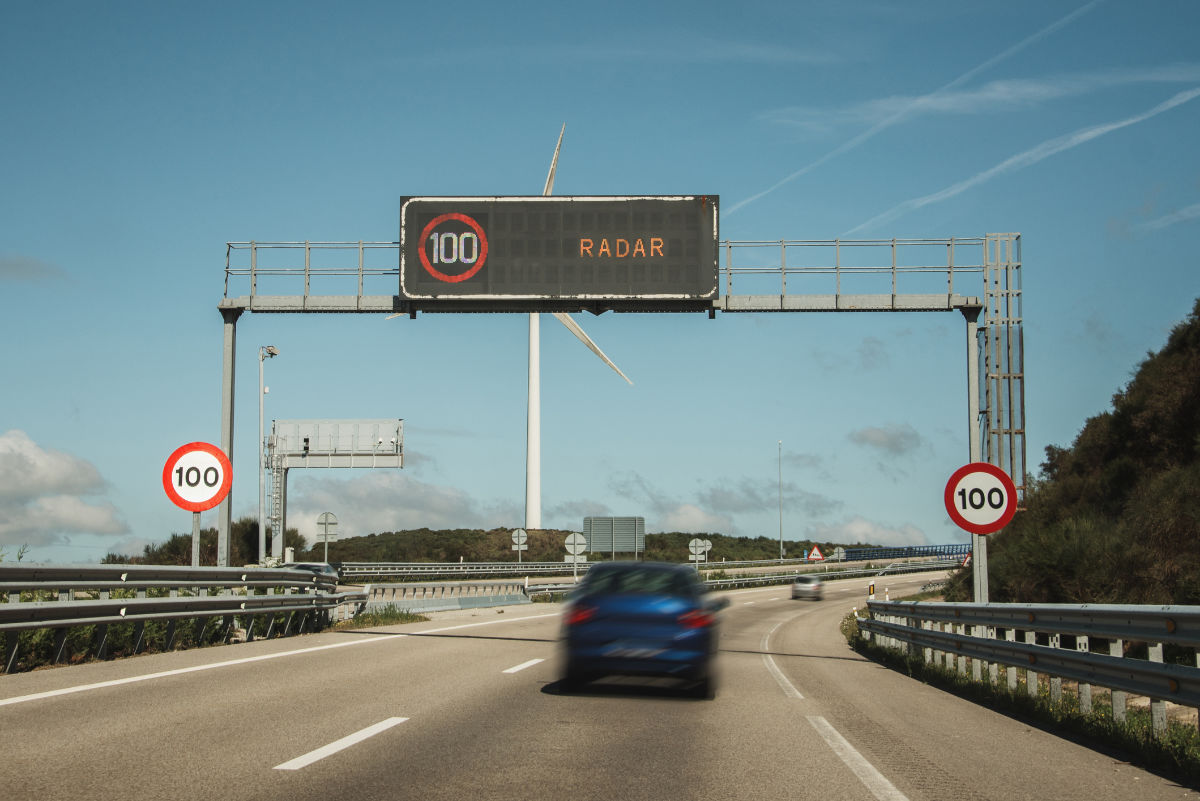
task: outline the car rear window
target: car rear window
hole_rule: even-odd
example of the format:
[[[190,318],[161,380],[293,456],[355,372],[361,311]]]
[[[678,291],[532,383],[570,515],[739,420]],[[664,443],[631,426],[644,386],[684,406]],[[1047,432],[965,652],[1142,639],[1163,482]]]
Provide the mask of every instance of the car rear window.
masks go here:
[[[682,596],[692,596],[696,594],[695,584],[690,577],[680,572],[655,569],[635,569],[594,571],[588,575],[586,581],[581,584],[579,591],[581,595],[628,593],[664,594]]]

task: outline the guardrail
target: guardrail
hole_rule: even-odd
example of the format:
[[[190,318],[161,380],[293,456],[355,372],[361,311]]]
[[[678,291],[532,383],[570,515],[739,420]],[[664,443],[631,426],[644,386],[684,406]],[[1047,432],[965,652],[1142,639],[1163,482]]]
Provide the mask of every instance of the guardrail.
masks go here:
[[[337,565],[339,576],[347,580],[397,576],[429,577],[448,576],[517,576],[562,573],[572,573],[572,564],[563,562],[461,563],[368,563],[348,562]],[[578,563],[580,573],[587,570],[589,563]]]
[[[302,632],[309,626],[324,625],[346,605],[360,609],[367,600],[362,591],[338,592],[335,582],[302,570],[259,568],[203,568],[129,565],[65,566],[0,564],[0,632],[5,632],[3,672],[11,672],[17,662],[21,632],[40,629],[54,630],[53,662],[63,661],[68,631],[85,626],[97,627],[92,651],[102,659],[107,653],[109,626],[131,622],[135,654],[145,647],[145,624],[151,621],[166,621],[164,649],[173,647],[179,620],[197,620],[196,640],[228,641],[240,622],[239,635],[247,641],[256,638],[256,624],[265,619],[264,637]],[[210,636],[206,634],[207,623],[217,617],[223,621]],[[280,628],[275,617],[287,615]]]
[[[912,656],[922,655],[927,664],[942,664],[965,675],[969,661],[973,680],[982,681],[985,667],[991,684],[999,684],[999,666],[1005,666],[1008,689],[1018,691],[1022,671],[1027,693],[1037,697],[1042,685],[1040,675],[1045,673],[1051,700],[1061,700],[1063,679],[1078,681],[1079,706],[1085,714],[1092,710],[1092,686],[1110,689],[1114,720],[1125,720],[1129,693],[1150,698],[1152,729],[1159,736],[1166,730],[1166,701],[1200,709],[1200,655],[1195,656],[1196,666],[1163,663],[1163,644],[1168,643],[1192,649],[1200,648],[1200,606],[1068,605],[1018,604],[924,603],[869,601],[867,618],[857,618],[860,631],[884,647],[905,650]],[[1147,643],[1147,659],[1126,656],[1128,643]]]
[[[366,606],[368,610],[391,606],[399,610],[414,612],[426,612],[530,603],[531,599],[525,583],[517,581],[505,582],[472,582],[448,584],[414,583],[370,584],[364,586],[364,593],[367,597]]]
[[[924,562],[895,563],[881,568],[821,571],[805,571],[793,573],[780,573],[767,576],[741,577],[707,580],[703,583],[711,590],[725,590],[749,587],[791,583],[800,575],[819,575],[822,579],[831,580],[879,576],[952,569],[959,566],[958,560],[935,560]],[[575,584],[541,584],[528,586],[526,592],[531,595],[538,594],[568,592],[574,588]]]

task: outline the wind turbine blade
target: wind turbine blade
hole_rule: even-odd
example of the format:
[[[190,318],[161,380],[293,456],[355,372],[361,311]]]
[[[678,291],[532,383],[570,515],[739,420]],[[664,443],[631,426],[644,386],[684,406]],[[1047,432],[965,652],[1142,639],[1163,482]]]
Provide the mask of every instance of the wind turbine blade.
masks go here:
[[[610,360],[596,344],[568,314],[555,311],[554,316],[586,346],[611,368],[631,385],[634,384],[620,369],[614,362]]]
[[[559,156],[562,142],[565,131],[565,122],[560,133],[546,182],[543,195],[549,197],[552,193]]]

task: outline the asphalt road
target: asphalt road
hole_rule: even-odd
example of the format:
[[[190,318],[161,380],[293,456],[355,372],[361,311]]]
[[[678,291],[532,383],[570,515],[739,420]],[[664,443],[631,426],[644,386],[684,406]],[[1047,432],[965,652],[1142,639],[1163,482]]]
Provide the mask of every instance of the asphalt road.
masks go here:
[[[693,699],[665,682],[604,681],[570,695],[558,688],[558,605],[544,604],[434,615],[430,622],[229,646],[0,676],[1,794],[8,801],[73,797],[104,799],[512,799],[793,799],[911,801],[1166,799],[1196,798],[1195,793],[1106,755],[941,692],[863,659],[848,649],[837,628],[843,613],[865,599],[866,579],[827,583],[823,602],[791,601],[786,586],[734,592],[723,619],[718,696],[713,702]],[[894,595],[929,580],[929,575],[886,580]]]

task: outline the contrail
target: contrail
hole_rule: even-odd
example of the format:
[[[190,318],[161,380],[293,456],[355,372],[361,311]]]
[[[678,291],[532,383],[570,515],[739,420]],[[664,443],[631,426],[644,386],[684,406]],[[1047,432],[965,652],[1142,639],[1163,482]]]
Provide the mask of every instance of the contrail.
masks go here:
[[[961,75],[933,92],[913,99],[911,103],[867,130],[848,140],[815,161],[787,176],[770,187],[723,210],[722,216],[728,217],[743,207],[771,193],[788,183],[804,175],[839,155],[849,151],[905,118],[928,99],[962,84],[986,69],[1010,57],[1021,50],[1053,33],[1099,5],[1103,0],[1093,0],[1080,8]]]
[[[1035,164],[1053,155],[1075,147],[1114,131],[1142,122],[1192,100],[1200,95],[1200,86],[1177,94],[1168,100],[1143,113],[1121,120],[1088,127],[1047,141],[1011,157],[988,169],[935,193],[906,201],[847,231],[847,235],[881,222],[890,220],[906,212],[953,197],[996,176]]]
[[[1177,211],[1162,217],[1140,224],[1136,228],[1144,230],[1161,230],[1177,223],[1183,222],[1194,219],[1200,218],[1200,202],[1183,208]]]

